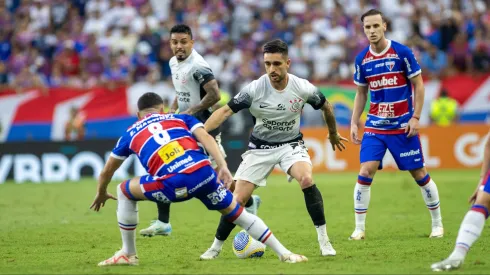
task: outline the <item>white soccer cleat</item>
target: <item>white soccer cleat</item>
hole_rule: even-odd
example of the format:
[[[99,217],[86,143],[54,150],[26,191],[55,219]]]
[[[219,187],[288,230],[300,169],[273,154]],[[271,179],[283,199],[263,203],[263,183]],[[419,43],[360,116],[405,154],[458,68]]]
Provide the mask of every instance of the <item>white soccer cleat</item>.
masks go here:
[[[349,240],[364,240],[365,238],[365,231],[360,229],[355,229],[355,230],[351,235],[349,238]]]
[[[334,256],[336,255],[336,251],[333,247],[330,241],[327,240],[326,242],[320,242],[320,248],[322,257],[323,256]]]
[[[432,230],[430,235],[429,238],[442,238],[444,235],[444,230],[442,226],[434,226],[436,227],[432,227]]]
[[[151,237],[157,235],[168,236],[172,233],[172,228],[170,223],[164,223],[158,220],[154,220],[150,223],[151,225],[147,228],[143,229],[139,231],[140,235],[148,237]]]
[[[432,271],[440,272],[441,271],[447,271],[457,269],[463,264],[464,260],[460,259],[447,259],[440,262],[432,264],[431,267]]]
[[[200,258],[202,260],[212,260],[218,257],[221,251],[213,248],[209,248],[206,252],[201,255]]]
[[[138,265],[139,263],[139,259],[137,255],[129,255],[125,253],[121,250],[119,250],[111,257],[99,263],[98,266],[104,266],[125,265]]]
[[[307,262],[308,260],[308,258],[302,255],[296,254],[292,253],[294,254],[282,255],[280,258],[281,262],[292,263]]]
[[[245,208],[248,213],[255,215],[257,215],[258,209],[261,203],[261,200],[259,196],[257,195],[252,195],[253,203],[253,205]]]

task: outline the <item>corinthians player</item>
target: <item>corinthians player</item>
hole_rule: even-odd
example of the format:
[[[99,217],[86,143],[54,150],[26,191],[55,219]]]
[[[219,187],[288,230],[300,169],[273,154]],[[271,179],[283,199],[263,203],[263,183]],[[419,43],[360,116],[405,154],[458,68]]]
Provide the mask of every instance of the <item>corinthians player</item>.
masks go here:
[[[235,183],[234,195],[239,203],[243,205],[248,201],[256,187],[266,186],[266,179],[277,163],[289,176],[289,180],[296,179],[303,190],[306,207],[316,229],[322,256],[335,256],[336,252],[330,242],[327,234],[322,195],[314,183],[312,177],[312,165],[300,131],[300,117],[303,106],[307,103],[322,111],[330,133],[329,138],[333,148],[342,151],[345,147],[342,141],[348,141],[338,134],[332,106],[318,90],[315,86],[308,81],[287,73],[291,63],[288,57],[288,47],[286,43],[280,40],[273,40],[263,45],[264,63],[267,74],[245,86],[229,103],[212,114],[205,124],[205,128],[208,132],[217,128],[229,117],[242,109],[248,108],[254,117],[255,125],[249,141],[249,148],[242,156],[242,161],[234,177]],[[211,247],[200,258],[204,260],[214,259],[218,256],[226,239],[235,227],[231,224],[228,232],[217,232],[216,237]],[[224,228],[223,224],[228,222],[222,219],[218,228]]]

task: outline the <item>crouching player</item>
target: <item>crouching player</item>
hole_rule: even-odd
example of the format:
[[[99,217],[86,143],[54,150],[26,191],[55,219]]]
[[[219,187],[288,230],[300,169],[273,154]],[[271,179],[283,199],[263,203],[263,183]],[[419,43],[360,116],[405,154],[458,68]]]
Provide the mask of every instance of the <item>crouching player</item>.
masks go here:
[[[455,248],[448,258],[440,262],[432,264],[431,268],[434,271],[442,271],[456,269],[462,265],[468,251],[473,244],[480,236],[484,228],[485,222],[489,215],[490,197],[490,131],[486,141],[484,152],[484,157],[481,170],[480,180],[475,191],[469,200],[473,205],[464,218],[460,227],[456,242]]]
[[[229,221],[244,228],[253,238],[262,242],[273,250],[278,256],[281,261],[292,263],[308,261],[305,256],[294,254],[283,246],[260,218],[247,212],[237,203],[232,194],[220,181],[224,182],[227,187],[232,183],[232,176],[214,138],[205,131],[201,122],[189,115],[162,114],[163,110],[163,101],[156,93],[146,93],[138,101],[138,115],[139,121],[132,125],[118,141],[99,178],[96,197],[90,208],[98,212],[108,199],[116,199],[115,197],[107,192],[107,188],[115,172],[129,155],[136,154],[139,159],[146,169],[149,175],[128,180],[117,186],[117,216],[123,243],[122,249],[118,251],[110,258],[99,263],[99,266],[120,265],[137,265],[139,261],[137,254],[135,240],[135,231],[138,221],[137,200],[150,200],[156,202],[179,202],[197,198],[203,202],[209,210],[217,210]],[[216,161],[219,168],[219,176],[215,173],[207,156],[198,145],[198,140]]]

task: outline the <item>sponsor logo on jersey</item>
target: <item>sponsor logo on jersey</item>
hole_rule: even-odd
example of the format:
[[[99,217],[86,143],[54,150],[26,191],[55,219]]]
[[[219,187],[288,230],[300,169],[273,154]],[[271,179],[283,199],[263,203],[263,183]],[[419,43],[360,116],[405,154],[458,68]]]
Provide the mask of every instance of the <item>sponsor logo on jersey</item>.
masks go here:
[[[189,155],[187,158],[180,160],[171,165],[167,168],[167,171],[170,173],[174,171],[182,166],[187,164],[193,161],[193,158]]]
[[[297,98],[293,100],[288,101],[291,103],[290,110],[291,111],[296,113],[297,112],[301,111],[303,106],[303,99],[299,98]]]
[[[377,80],[373,80],[369,82],[371,88],[374,89],[379,87],[383,87],[388,86],[398,85],[398,76],[388,77],[383,76],[382,78]]]
[[[152,197],[156,199],[157,201],[165,203],[170,203],[171,201],[160,191],[152,193]]]
[[[176,188],[175,191],[175,197],[178,198],[186,198],[188,196],[187,187],[183,187],[179,188]]]
[[[391,125],[398,125],[398,122],[396,121],[391,122],[390,120],[376,120],[371,122],[371,124],[374,126]]]
[[[411,72],[412,70],[409,62],[407,58],[405,56],[404,60],[406,64],[408,72]]]
[[[284,104],[278,104],[276,111],[277,110],[282,111],[286,110],[286,108]]]
[[[400,153],[400,157],[406,157],[418,155],[420,154],[420,149],[414,150],[413,149],[408,152],[406,152]]]
[[[281,122],[269,120],[267,118],[263,118],[265,119],[262,119],[263,126],[269,130],[288,131],[292,131],[296,122],[296,120],[294,119],[290,121],[285,121]]]
[[[266,108],[270,106],[266,103],[261,103],[259,106],[259,108]]]
[[[378,105],[378,109],[377,116],[382,117],[390,118],[395,117],[394,103],[381,103]],[[373,124],[374,126],[374,121]]]
[[[158,151],[158,155],[160,156],[164,163],[168,164],[169,163],[170,163],[177,158],[184,155],[185,151],[183,147],[176,141],[174,141],[164,146]]]

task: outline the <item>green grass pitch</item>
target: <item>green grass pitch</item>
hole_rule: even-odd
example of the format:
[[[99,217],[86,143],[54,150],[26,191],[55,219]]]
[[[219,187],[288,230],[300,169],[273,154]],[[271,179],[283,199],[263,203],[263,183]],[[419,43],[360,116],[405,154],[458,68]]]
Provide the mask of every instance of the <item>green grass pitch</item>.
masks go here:
[[[122,245],[116,219],[116,201],[109,201],[100,213],[90,212],[89,207],[94,197],[96,181],[89,179],[74,183],[70,182],[58,184],[16,184],[9,182],[0,185],[0,273],[32,274],[47,273],[78,274],[161,274],[166,273],[197,274],[266,274],[385,273],[394,274],[431,273],[429,265],[447,256],[452,250],[460,223],[469,206],[466,200],[474,189],[479,175],[477,170],[467,171],[430,171],[439,188],[443,218],[446,234],[443,239],[427,239],[430,232],[430,215],[424,204],[420,190],[407,173],[382,171],[376,177],[372,187],[370,204],[367,221],[367,240],[358,242],[348,241],[348,237],[354,228],[353,200],[353,187],[358,174],[348,173],[318,174],[313,176],[323,195],[329,235],[338,253],[336,257],[321,257],[316,239],[316,233],[305,207],[302,193],[297,183],[287,183],[285,175],[274,175],[269,178],[268,186],[257,190],[263,201],[258,213],[289,250],[309,256],[309,263],[291,264],[281,263],[269,248],[263,258],[241,260],[235,257],[231,249],[231,239],[227,241],[219,258],[213,261],[199,261],[199,256],[211,245],[219,217],[219,213],[209,211],[197,200],[171,205],[172,236],[145,238],[137,236],[137,244],[140,266],[99,268],[97,263],[113,255]],[[473,247],[462,269],[454,273],[490,273],[488,227],[481,238]],[[156,206],[150,202],[140,202],[139,206],[140,222],[137,230],[147,226],[156,216]],[[109,187],[113,194],[117,183],[113,182]],[[238,232],[238,227],[231,236]]]

